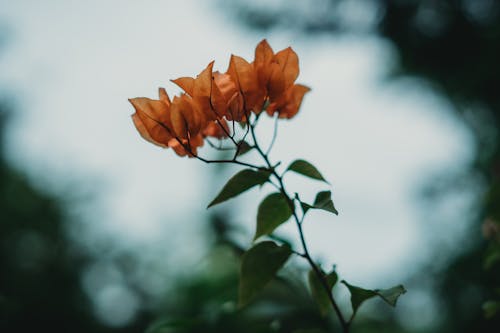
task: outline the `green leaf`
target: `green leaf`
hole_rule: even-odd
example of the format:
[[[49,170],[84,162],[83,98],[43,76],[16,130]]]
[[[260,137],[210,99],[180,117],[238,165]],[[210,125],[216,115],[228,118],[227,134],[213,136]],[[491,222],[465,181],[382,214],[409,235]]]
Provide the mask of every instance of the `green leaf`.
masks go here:
[[[264,199],[258,207],[257,220],[257,226],[254,240],[261,236],[272,233],[278,226],[285,222],[291,217],[292,213],[288,200],[282,193],[277,192],[271,194]]]
[[[318,193],[315,199],[314,203],[313,208],[325,210],[335,214],[336,215],[338,215],[338,211],[337,211],[331,198],[331,191],[323,191]]]
[[[265,183],[268,179],[270,174],[267,172],[257,171],[250,169],[244,169],[236,174],[229,180],[216,197],[207,207],[208,208],[232,198],[257,185],[261,185]]]
[[[313,298],[315,299],[319,307],[320,311],[323,316],[327,315],[328,312],[331,306],[329,296],[326,292],[324,287],[317,275],[315,271],[312,268],[309,272],[308,277],[309,284]],[[325,278],[330,292],[333,287],[336,283],[338,279],[336,272],[334,271],[326,275],[321,269],[321,273]]]
[[[384,301],[392,306],[396,306],[397,301],[399,297],[400,296],[405,293],[406,293],[406,289],[401,285],[399,285],[388,289],[379,289],[375,290],[375,291],[379,297],[380,296]]]
[[[494,244],[490,245],[486,252],[484,259],[483,266],[485,270],[489,270],[493,268],[496,264],[500,263],[500,246],[497,244]]]
[[[305,215],[309,209],[314,208],[314,207],[304,202],[300,201],[299,200],[302,210]]]
[[[317,170],[315,166],[314,166],[305,160],[299,159],[291,163],[287,169],[287,170],[296,172],[305,176],[328,183],[323,177],[319,171]]]
[[[176,319],[168,319],[170,320],[165,320],[154,322],[144,333],[153,333],[182,332],[186,332],[192,330],[193,322],[192,320]]]
[[[364,301],[376,296],[380,297],[387,303],[392,306],[395,306],[398,299],[400,295],[406,293],[405,288],[401,285],[396,286],[388,289],[380,289],[370,290],[355,286],[351,285],[344,280],[343,279],[342,283],[346,285],[349,290],[351,294],[351,303],[353,311],[352,318],[354,317],[357,311],[360,306]]]
[[[490,319],[496,316],[498,312],[499,314],[500,312],[500,302],[498,301],[493,301],[489,300],[491,301],[487,301],[482,305],[483,311],[485,318]]]
[[[331,198],[331,191],[322,191],[317,194],[313,205],[303,202],[299,200],[300,203],[304,214],[306,214],[309,209],[319,209],[327,211],[336,214],[334,215],[338,215],[338,211],[337,211]]]
[[[321,329],[300,329],[292,332],[293,333],[325,333],[327,332]]]
[[[249,144],[245,141],[241,141],[239,144],[239,148],[237,156],[240,156],[245,154],[254,148],[254,147]]]
[[[264,288],[269,281],[274,278],[279,269],[285,264],[292,252],[290,247],[286,245],[279,246],[275,243],[271,241],[264,241],[255,245],[242,256],[242,263],[240,273],[239,296],[239,307],[245,306],[260,290]]]
[[[351,295],[351,303],[353,312],[352,317],[354,317],[359,307],[364,301],[373,297],[377,295],[375,291],[365,289],[348,284],[345,280],[341,281],[341,282],[345,284],[349,290],[349,291]]]

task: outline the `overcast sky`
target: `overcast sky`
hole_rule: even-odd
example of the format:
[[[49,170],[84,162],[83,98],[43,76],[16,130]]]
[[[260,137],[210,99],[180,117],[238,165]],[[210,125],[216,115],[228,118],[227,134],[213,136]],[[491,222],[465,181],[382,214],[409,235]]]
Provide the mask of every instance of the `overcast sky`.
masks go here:
[[[194,76],[214,58],[217,70],[225,71],[230,54],[235,53],[251,61],[255,45],[266,37],[275,51],[292,45],[299,55],[301,72],[298,81],[312,87],[297,117],[280,125],[278,139],[273,152],[273,161],[282,160],[284,165],[296,158],[304,158],[314,163],[332,183],[335,203],[340,212],[339,217],[317,212],[306,223],[306,232],[313,252],[326,262],[335,263],[346,278],[361,283],[397,280],[417,258],[428,238],[416,196],[432,173],[466,164],[471,157],[470,134],[451,117],[451,105],[414,79],[387,83],[384,76],[396,59],[390,45],[379,40],[359,37],[329,38],[304,38],[283,32],[266,34],[252,33],[242,28],[211,1],[90,1],[54,0],[50,1],[0,0],[0,21],[7,29],[8,39],[0,59],[0,85],[19,102],[8,138],[9,159],[27,172],[41,186],[64,187],[82,180],[95,192],[95,202],[78,208],[96,229],[130,242],[157,242],[181,255],[189,255],[207,216],[205,207],[226,179],[212,179],[214,169],[194,160],[180,158],[141,139],[131,122],[132,107],[126,99],[139,96],[156,97],[158,86],[164,86],[172,94],[179,91],[169,80],[182,76]],[[236,201],[235,221],[245,226],[250,241],[260,194],[256,191]],[[305,193],[303,197],[311,199],[324,185],[290,175],[290,187]],[[294,236],[292,224],[279,230]],[[261,133],[265,139],[271,134],[268,126]],[[202,153],[210,156],[213,152],[204,147]]]

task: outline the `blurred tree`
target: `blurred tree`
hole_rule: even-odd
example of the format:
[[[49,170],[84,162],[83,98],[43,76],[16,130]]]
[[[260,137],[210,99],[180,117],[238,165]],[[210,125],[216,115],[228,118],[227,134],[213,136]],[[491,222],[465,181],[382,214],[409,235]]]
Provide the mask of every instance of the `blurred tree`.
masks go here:
[[[21,170],[13,168],[8,162],[6,156],[6,140],[5,136],[10,117],[14,115],[15,101],[5,98],[0,86],[0,93],[0,328],[0,332],[17,332],[22,333],[43,331],[54,332],[117,333],[140,332],[150,323],[153,317],[153,309],[144,307],[138,310],[135,316],[125,324],[111,327],[96,317],[97,309],[87,290],[83,288],[82,276],[85,271],[101,262],[101,258],[91,255],[80,244],[76,245],[71,241],[68,231],[78,223],[68,215],[68,201],[57,195],[33,185]],[[10,38],[9,27],[0,21],[0,57]],[[107,260],[126,274],[131,269],[123,266],[123,256]],[[127,287],[139,294],[141,288],[128,282]],[[72,194],[79,193],[78,189],[72,188]]]
[[[145,313],[127,326],[115,329],[107,327],[94,318],[92,304],[82,289],[80,281],[80,274],[84,267],[96,259],[77,251],[68,242],[65,231],[65,225],[72,222],[66,217],[63,201],[56,197],[43,192],[31,185],[21,172],[9,166],[4,155],[4,132],[7,115],[7,103],[0,103],[0,263],[0,332],[34,332],[38,331],[61,332],[138,332],[150,322],[151,315]]]

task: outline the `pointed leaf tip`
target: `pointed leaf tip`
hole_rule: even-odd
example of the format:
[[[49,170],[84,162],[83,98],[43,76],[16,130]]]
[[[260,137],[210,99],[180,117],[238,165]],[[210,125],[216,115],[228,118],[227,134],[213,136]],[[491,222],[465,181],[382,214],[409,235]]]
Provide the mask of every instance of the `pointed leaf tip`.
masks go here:
[[[300,159],[293,161],[288,167],[287,170],[296,172],[310,178],[322,181],[328,183],[328,182],[317,169],[315,166],[308,162],[304,160]]]
[[[237,156],[240,156],[245,154],[254,148],[254,147],[249,144],[245,141],[241,141],[239,144],[238,152]]]
[[[331,198],[331,191],[322,191],[318,193],[317,194],[314,203],[313,208],[321,209],[327,211],[328,211],[337,215],[339,214],[335,207],[333,202]]]
[[[394,307],[396,304],[398,299],[402,294],[406,293],[406,289],[401,285],[396,286],[388,289],[379,289],[371,290],[351,285],[347,281],[343,280],[342,283],[348,288],[351,295],[351,303],[353,311],[352,319],[354,317],[358,309],[363,302],[373,297],[378,296],[388,304]]]
[[[397,302],[397,301],[401,295],[407,292],[403,285],[399,285],[388,289],[376,289],[375,291],[384,301],[392,306],[396,306]]]
[[[217,196],[208,204],[207,209],[217,204],[221,203],[234,197],[246,191],[255,186],[264,184],[269,178],[269,173],[264,172],[260,171],[256,171],[251,169],[244,169],[233,176],[224,186]]]
[[[304,214],[306,214],[309,209],[319,209],[327,211],[337,215],[339,214],[331,198],[331,191],[322,191],[317,193],[314,203],[312,205],[304,202],[299,199],[300,204]]]

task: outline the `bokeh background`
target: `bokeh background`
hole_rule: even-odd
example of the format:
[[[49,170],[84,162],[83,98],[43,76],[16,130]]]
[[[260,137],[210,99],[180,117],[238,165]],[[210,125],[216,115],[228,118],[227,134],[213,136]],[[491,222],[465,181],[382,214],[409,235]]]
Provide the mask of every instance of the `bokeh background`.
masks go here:
[[[160,85],[172,94],[180,91],[168,80],[196,74],[213,59],[218,70],[225,71],[231,52],[252,60],[255,45],[265,37],[276,51],[291,45],[299,55],[301,71],[298,81],[312,88],[295,119],[281,123],[272,158],[286,165],[299,156],[313,162],[330,181],[339,217],[314,212],[306,226],[306,235],[314,256],[326,265],[336,264],[338,273],[349,282],[372,288],[385,288],[402,282],[408,290],[394,310],[371,300],[361,312],[352,332],[499,332],[498,314],[485,319],[484,302],[498,300],[500,193],[500,114],[500,4],[494,0],[408,1],[382,0],[228,1],[146,1],[0,0],[0,104],[1,114],[0,187],[0,332],[24,332],[49,329],[55,332],[292,332],[301,329],[336,330],[335,317],[322,318],[302,282],[304,265],[295,260],[253,305],[242,311],[235,308],[239,254],[250,245],[258,201],[266,190],[254,191],[208,212],[205,206],[236,168],[214,166],[174,155],[142,140],[131,123],[132,108],[126,99],[139,96],[155,97]],[[312,198],[320,185],[291,175],[288,183],[306,198]],[[293,225],[280,227],[279,235],[297,245]],[[271,138],[273,124],[269,119],[258,132],[264,141]],[[345,311],[349,311],[347,291],[337,286],[335,290]],[[201,153],[215,158],[216,153],[206,146]],[[491,313],[495,304],[485,306]]]

